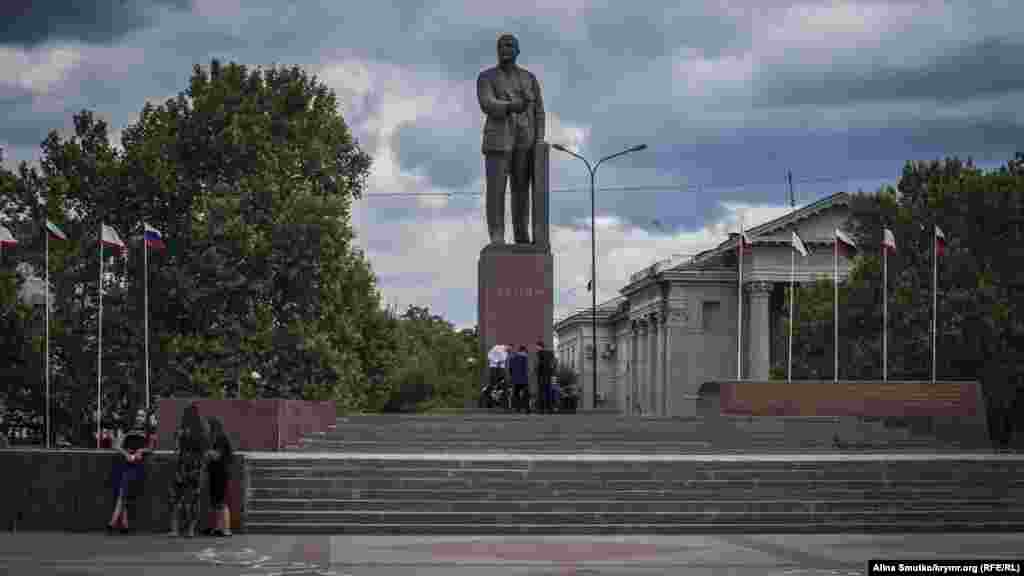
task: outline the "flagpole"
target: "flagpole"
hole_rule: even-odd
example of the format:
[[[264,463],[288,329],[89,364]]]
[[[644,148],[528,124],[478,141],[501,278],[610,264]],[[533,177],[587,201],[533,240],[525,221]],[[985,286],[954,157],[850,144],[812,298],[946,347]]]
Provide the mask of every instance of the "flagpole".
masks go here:
[[[49,350],[49,311],[50,291],[49,268],[48,264],[49,260],[49,237],[50,233],[47,228],[45,235],[45,256],[46,278],[46,288],[44,292],[46,321],[45,324],[45,335],[46,339],[45,354],[45,394],[46,448],[50,448],[50,374],[49,363],[50,359]]]
[[[98,360],[97,399],[97,448],[100,448],[101,428],[102,413],[101,410],[101,392],[102,370],[102,339],[103,287],[103,257],[102,224],[101,224],[99,248],[99,302],[98,325]]]
[[[791,382],[792,364],[793,324],[794,320],[794,301],[795,279],[795,249],[791,248],[791,268],[790,289],[789,332],[788,355],[788,362],[787,381]]]
[[[887,381],[887,297],[887,265],[888,247],[883,245],[883,332],[882,336],[883,352],[883,381]]]
[[[742,290],[743,254],[745,248],[744,244],[743,227],[743,218],[740,214],[740,225],[739,223],[740,234],[738,240],[738,318],[737,341],[737,380],[742,380],[742,321],[743,323]]]
[[[933,303],[932,326],[932,383],[936,383],[936,347],[937,325],[937,241],[937,236],[936,231],[933,227],[933,237],[932,241],[933,249]]]
[[[838,348],[839,344],[838,339],[838,261],[839,239],[837,234],[834,243],[834,382],[838,383]]]
[[[145,366],[145,390],[146,398],[145,405],[148,413],[150,407],[150,389],[149,346],[149,338],[148,317],[149,313],[148,304],[148,244],[145,239],[145,224],[143,221],[143,239],[144,261],[144,344]]]

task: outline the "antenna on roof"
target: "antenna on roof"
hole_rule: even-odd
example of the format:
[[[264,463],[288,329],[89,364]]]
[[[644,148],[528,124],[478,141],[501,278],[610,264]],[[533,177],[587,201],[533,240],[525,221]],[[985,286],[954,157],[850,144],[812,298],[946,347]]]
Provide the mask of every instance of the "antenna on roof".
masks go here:
[[[791,208],[795,209],[795,198],[793,188],[792,171],[787,171],[787,177],[789,189],[789,196],[790,200]]]

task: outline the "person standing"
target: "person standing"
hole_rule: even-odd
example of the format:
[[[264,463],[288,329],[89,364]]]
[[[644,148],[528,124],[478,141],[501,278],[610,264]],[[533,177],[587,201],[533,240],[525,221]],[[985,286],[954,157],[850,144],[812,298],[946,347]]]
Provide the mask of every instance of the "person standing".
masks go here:
[[[226,502],[226,494],[233,457],[233,450],[230,440],[225,431],[222,421],[214,416],[208,419],[210,433],[211,447],[207,454],[209,463],[208,468],[210,503],[215,519],[214,526],[210,531],[212,535],[222,537],[231,536],[230,510]]]
[[[197,403],[193,403],[185,408],[176,434],[177,454],[177,464],[174,478],[170,492],[171,526],[169,536],[179,536],[179,520],[183,519],[187,537],[194,537],[199,514],[200,485],[204,459],[210,447],[209,433],[200,416]]]
[[[554,371],[554,360],[553,353],[545,348],[543,340],[538,340],[535,345],[536,347],[536,371],[538,386],[539,406],[539,410],[543,412],[552,412],[555,408],[552,396],[551,382]]]
[[[119,434],[114,444],[114,448],[119,454],[115,462],[113,478],[113,490],[115,501],[114,510],[110,521],[107,525],[107,534],[112,533],[119,528],[122,533],[128,533],[128,506],[134,503],[144,487],[145,477],[145,457],[153,448],[154,438],[147,424],[146,410],[140,409],[137,413],[132,427],[126,432]]]
[[[518,352],[513,354],[509,358],[508,363],[511,383],[514,391],[515,407],[517,412],[530,412],[529,398],[530,398],[528,389],[529,383],[529,361],[527,349],[525,345],[521,345]]]
[[[497,344],[488,352],[488,361],[490,381],[490,385],[484,393],[484,395],[493,394],[501,384],[502,380],[505,375],[508,352],[507,347],[501,344]],[[480,402],[482,407],[489,405],[486,398],[482,395]]]

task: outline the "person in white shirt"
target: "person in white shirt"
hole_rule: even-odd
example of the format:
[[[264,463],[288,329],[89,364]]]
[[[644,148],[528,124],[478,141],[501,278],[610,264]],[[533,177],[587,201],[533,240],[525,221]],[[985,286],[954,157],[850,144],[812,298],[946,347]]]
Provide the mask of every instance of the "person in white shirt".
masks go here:
[[[501,344],[497,344],[492,348],[488,354],[488,361],[490,370],[490,382],[492,389],[498,385],[500,379],[504,375],[507,368],[507,363],[509,347]]]

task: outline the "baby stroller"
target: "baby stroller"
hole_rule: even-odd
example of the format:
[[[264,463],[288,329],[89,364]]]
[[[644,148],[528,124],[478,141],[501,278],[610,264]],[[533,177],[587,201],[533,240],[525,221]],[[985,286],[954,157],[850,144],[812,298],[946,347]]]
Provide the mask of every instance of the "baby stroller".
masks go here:
[[[481,388],[478,404],[479,408],[494,408],[499,407],[508,408],[511,401],[511,397],[508,391],[504,375],[500,375],[493,384],[489,382],[483,385]]]

